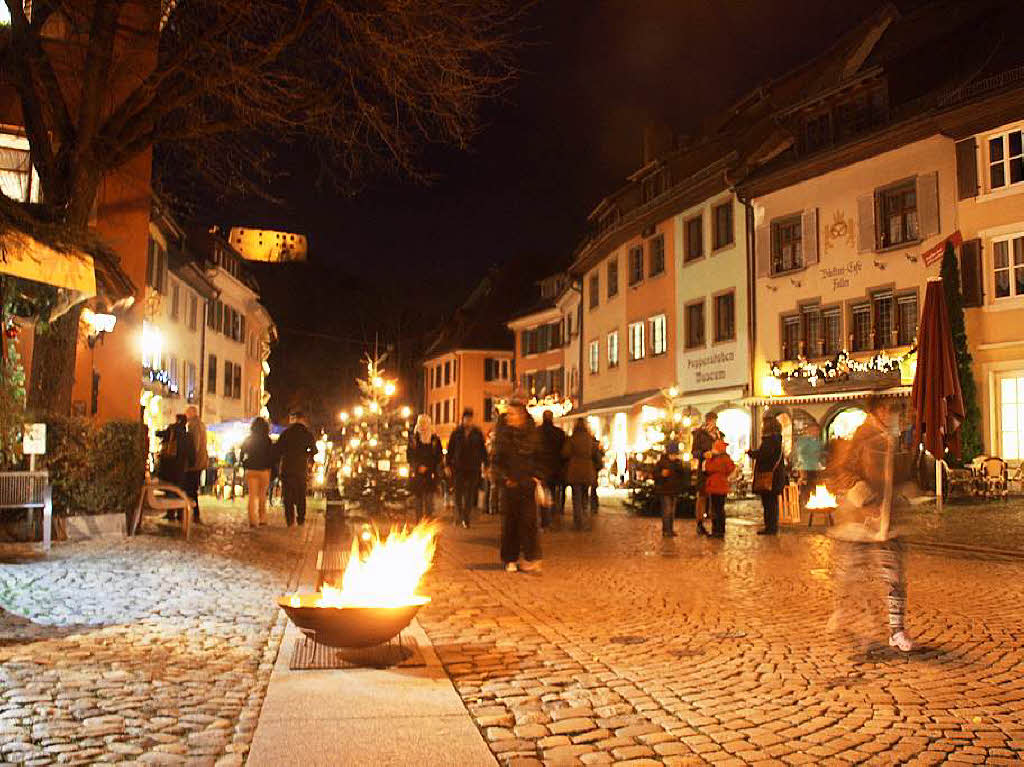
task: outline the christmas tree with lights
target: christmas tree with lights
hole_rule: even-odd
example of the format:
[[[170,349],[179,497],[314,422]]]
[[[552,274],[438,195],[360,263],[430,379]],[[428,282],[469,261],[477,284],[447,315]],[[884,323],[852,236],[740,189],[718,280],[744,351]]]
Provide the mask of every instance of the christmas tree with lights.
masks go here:
[[[636,454],[637,468],[635,476],[628,485],[630,493],[625,505],[632,513],[644,515],[660,515],[660,502],[654,492],[654,478],[655,466],[671,442],[678,445],[680,459],[685,467],[691,466],[691,460],[693,417],[674,407],[676,392],[672,389],[664,392],[667,406],[661,416],[644,424],[647,448]],[[691,491],[686,494],[686,500],[692,501],[695,497],[696,472],[691,470]]]
[[[402,503],[408,496],[409,469],[406,454],[410,430],[411,409],[407,406],[397,406],[394,401],[397,390],[397,382],[386,377],[382,365],[383,357],[368,357],[366,363],[367,374],[365,379],[357,379],[362,401],[351,410],[339,414],[340,428],[331,443],[330,470],[336,476],[339,494],[346,500],[361,502],[379,511],[387,504]]]

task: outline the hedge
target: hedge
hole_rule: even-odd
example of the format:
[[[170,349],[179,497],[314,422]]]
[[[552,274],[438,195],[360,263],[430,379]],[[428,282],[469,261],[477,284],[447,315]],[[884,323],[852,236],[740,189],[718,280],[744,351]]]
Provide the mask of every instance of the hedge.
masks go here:
[[[90,515],[108,513],[124,513],[136,503],[145,477],[146,443],[146,429],[140,422],[114,421],[98,424],[87,418],[51,417],[45,418],[47,429],[47,453],[44,457],[44,465],[48,469],[53,489],[54,512],[65,515]]]

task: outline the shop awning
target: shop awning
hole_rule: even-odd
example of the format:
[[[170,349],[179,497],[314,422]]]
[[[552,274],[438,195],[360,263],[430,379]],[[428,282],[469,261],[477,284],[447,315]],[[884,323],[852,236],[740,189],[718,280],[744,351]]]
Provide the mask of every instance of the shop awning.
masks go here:
[[[62,253],[21,232],[9,232],[3,239],[0,249],[0,273],[9,275],[73,291],[82,299],[96,296],[96,281],[93,257],[81,251]]]
[[[121,265],[119,255],[94,231],[70,226],[62,222],[61,212],[40,204],[21,204],[0,194],[0,273],[65,289],[78,299],[98,296],[111,305],[134,298],[135,285]]]
[[[824,403],[866,398],[871,396],[890,397],[898,398],[911,396],[911,386],[900,386],[886,389],[850,390],[828,392],[817,394],[786,396],[755,397],[746,399],[743,404],[760,406],[775,405],[794,405]]]
[[[634,406],[645,402],[657,396],[661,396],[661,389],[654,389],[641,392],[589,402],[574,414],[578,417],[584,417],[628,409]]]
[[[681,393],[677,399],[678,403],[685,406],[724,402],[734,402],[742,404],[747,393],[746,388],[741,386],[697,391],[690,393]]]

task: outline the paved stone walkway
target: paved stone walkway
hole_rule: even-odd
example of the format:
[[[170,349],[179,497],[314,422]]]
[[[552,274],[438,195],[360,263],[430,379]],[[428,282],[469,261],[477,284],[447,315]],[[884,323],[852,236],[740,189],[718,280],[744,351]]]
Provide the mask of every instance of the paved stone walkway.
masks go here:
[[[250,743],[284,623],[273,599],[287,589],[303,547],[319,541],[318,523],[286,530],[277,507],[270,526],[251,532],[240,500],[232,504],[205,503],[203,525],[194,527],[192,541],[181,540],[179,528],[147,517],[142,534],[130,539],[118,537],[56,546],[50,557],[0,565],[0,762],[32,765],[125,762],[148,764],[241,765]]]
[[[908,552],[909,628],[920,648],[907,657],[887,648],[883,597],[877,584],[863,583],[846,602],[859,617],[834,636],[824,630],[833,606],[833,545],[823,536],[789,532],[777,538],[756,537],[749,511],[730,524],[725,542],[694,538],[691,521],[679,520],[680,537],[663,544],[657,520],[601,513],[591,534],[557,532],[546,537],[543,575],[504,574],[497,561],[497,522],[487,517],[468,531],[447,528],[425,588],[435,599],[419,616],[463,699],[501,763],[513,764],[855,764],[1018,763],[1024,754],[1024,560],[914,548]],[[932,540],[944,540],[943,522],[932,522]],[[1021,544],[1003,537],[991,542],[1004,548]]]

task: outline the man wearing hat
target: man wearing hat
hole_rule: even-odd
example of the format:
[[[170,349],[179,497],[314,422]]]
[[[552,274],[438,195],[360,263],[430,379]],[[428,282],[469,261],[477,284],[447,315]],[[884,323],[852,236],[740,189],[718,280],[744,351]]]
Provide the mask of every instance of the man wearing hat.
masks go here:
[[[687,469],[683,465],[680,459],[678,442],[669,442],[664,453],[660,457],[655,466],[655,494],[660,498],[662,515],[662,531],[663,537],[675,537],[674,526],[675,513],[678,500],[685,490],[688,483]]]
[[[476,507],[478,493],[481,481],[482,468],[487,463],[487,452],[484,438],[480,429],[473,424],[474,412],[470,407],[463,411],[461,424],[452,434],[449,440],[446,460],[447,468],[454,481],[455,488],[456,522],[465,528],[469,527],[471,511]]]

